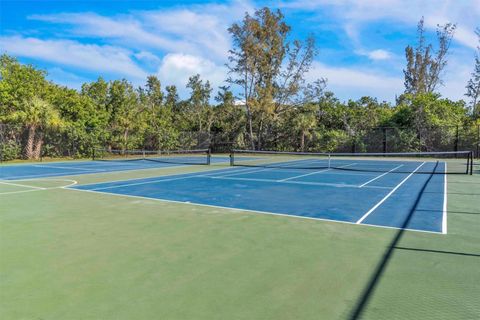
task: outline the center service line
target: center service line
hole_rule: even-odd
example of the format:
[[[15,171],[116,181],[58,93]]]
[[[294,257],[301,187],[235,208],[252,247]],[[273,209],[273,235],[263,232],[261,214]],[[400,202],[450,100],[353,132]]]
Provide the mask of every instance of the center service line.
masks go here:
[[[378,179],[383,176],[384,176],[389,173],[390,173],[395,170],[403,166],[403,165],[404,164],[400,165],[374,178],[359,186],[359,188],[361,188],[366,185]]]
[[[360,224],[361,223],[377,208],[392,195],[395,191],[413,175],[419,169],[427,162],[424,162],[421,164],[411,173],[403,180],[393,189],[381,200],[373,207],[359,219],[356,223],[356,224]]]

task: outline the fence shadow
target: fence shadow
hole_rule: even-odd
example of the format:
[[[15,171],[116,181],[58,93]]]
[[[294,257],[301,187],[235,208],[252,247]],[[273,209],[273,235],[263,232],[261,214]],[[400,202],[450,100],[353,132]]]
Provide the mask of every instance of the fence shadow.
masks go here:
[[[413,205],[410,210],[401,227],[396,233],[392,240],[388,245],[386,250],[371,276],[358,301],[351,313],[349,319],[353,320],[360,319],[374,293],[375,290],[379,283],[394,252],[401,240],[413,216],[413,215],[417,208],[421,198],[426,188],[433,176],[431,173],[430,175],[423,185],[417,196]],[[438,165],[438,161],[433,171],[434,173]]]
[[[400,250],[404,250],[420,252],[424,252],[440,254],[456,255],[465,256],[477,257],[480,258],[480,254],[472,253],[457,252],[453,251],[448,251],[438,250],[428,249],[414,248],[397,246],[395,249]]]

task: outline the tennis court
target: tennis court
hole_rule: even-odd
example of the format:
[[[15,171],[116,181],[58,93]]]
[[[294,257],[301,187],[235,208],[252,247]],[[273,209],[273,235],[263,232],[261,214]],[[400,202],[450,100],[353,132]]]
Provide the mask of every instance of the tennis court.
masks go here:
[[[145,156],[145,152],[139,154],[135,153],[119,155],[112,157],[101,157],[100,159],[91,161],[77,161],[55,162],[0,166],[0,180],[8,180],[31,179],[76,175],[93,174],[99,174],[113,172],[165,168],[198,165],[207,165],[211,162],[216,163],[228,162],[228,157],[216,157],[211,159],[206,150],[191,150],[180,154],[168,154],[164,155],[154,154],[149,157]]]
[[[271,318],[334,319],[415,319],[421,314],[429,314],[425,318],[469,318],[478,313],[478,192],[478,175],[467,175],[472,167],[471,154],[321,154],[237,151],[229,155],[182,152],[178,154],[137,152],[104,155],[94,160],[1,165],[0,172],[2,266],[7,278],[1,296],[2,306],[9,318],[50,317],[64,319],[73,313],[82,318],[130,318],[221,319],[238,314],[241,319]]]
[[[349,223],[441,233],[447,233],[446,189],[447,179],[447,163],[443,161],[420,160],[360,159],[333,159],[313,157],[287,160],[283,158],[274,161],[262,162],[262,154],[253,154],[253,157],[240,157],[235,167],[204,173],[194,173],[75,186],[71,187],[80,190],[105,193],[116,195],[145,198],[251,211],[261,213],[283,215],[303,218],[327,220]]]

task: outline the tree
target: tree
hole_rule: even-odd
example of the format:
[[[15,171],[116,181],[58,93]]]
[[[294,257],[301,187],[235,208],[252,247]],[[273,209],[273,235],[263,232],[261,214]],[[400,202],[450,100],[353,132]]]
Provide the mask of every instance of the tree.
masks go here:
[[[110,127],[121,136],[114,136],[119,139],[120,145],[123,150],[129,149],[132,145],[130,138],[134,130],[138,128],[138,120],[141,115],[141,110],[138,104],[137,95],[131,83],[125,80],[116,80],[111,82],[109,88],[109,101],[107,107],[110,114]]]
[[[219,90],[215,99],[218,104],[214,109],[215,113],[214,122],[214,130],[221,139],[219,143],[224,145],[224,147],[230,148],[233,146],[243,146],[243,141],[241,141],[245,132],[245,113],[243,109],[235,104],[235,97],[228,86],[219,87]]]
[[[213,114],[210,109],[209,102],[212,89],[208,80],[204,83],[200,78],[200,74],[197,74],[191,77],[190,76],[187,86],[191,91],[189,100],[189,104],[191,112],[197,119],[197,127],[198,131],[202,132],[204,131],[209,132],[212,124],[213,119],[212,118]]]
[[[446,58],[453,35],[456,28],[456,24],[448,23],[443,26],[437,25],[437,33],[438,47],[435,52],[432,44],[427,44],[425,36],[424,17],[418,22],[417,33],[417,44],[416,48],[409,46],[406,47],[405,52],[407,63],[406,69],[404,69],[405,87],[405,93],[419,94],[424,93],[434,93],[437,87],[443,84],[441,74],[447,64]]]
[[[84,83],[81,88],[81,94],[90,98],[94,102],[96,106],[101,108],[106,109],[108,102],[108,89],[109,85],[101,76],[94,82],[88,83]]]
[[[316,118],[314,106],[310,105],[311,106],[306,106],[297,111],[294,120],[293,124],[295,129],[299,131],[300,135],[300,151],[305,151],[305,143],[307,138],[311,138],[312,134],[312,130],[316,127],[317,123]]]
[[[161,89],[161,83],[159,79],[155,76],[151,75],[152,76],[148,76],[147,80],[146,89],[145,91],[148,103],[150,108],[158,108],[162,106],[163,102],[163,93]]]
[[[14,58],[7,55],[2,55],[0,58],[0,122],[3,116],[7,116],[11,112],[15,112],[22,109],[29,100],[33,99],[33,97],[43,98],[46,93],[46,88],[49,83],[45,80],[46,72],[44,71],[35,69],[33,66],[21,64]]]
[[[479,43],[479,46],[477,46],[477,51],[475,55],[475,63],[474,70],[471,75],[471,79],[468,82],[467,87],[467,92],[465,95],[471,99],[470,104],[470,109],[472,113],[475,118],[480,118],[480,27],[476,31]]]
[[[166,86],[167,95],[165,101],[165,106],[172,109],[175,109],[178,103],[179,99],[179,98],[176,86],[174,85],[170,85],[172,86]]]
[[[275,118],[289,107],[298,95],[302,93],[302,88],[304,84],[304,75],[308,71],[316,52],[313,37],[309,37],[304,43],[298,40],[290,42],[287,39],[291,29],[284,21],[284,15],[278,10],[273,12],[267,7],[256,11],[253,17],[246,14],[241,24],[234,23],[228,30],[232,36],[234,47],[230,52],[228,68],[230,76],[226,82],[239,86],[241,90],[240,99],[244,101],[247,117],[249,137],[251,148],[255,149],[254,126],[257,125],[257,147],[260,148],[261,136],[266,121]]]
[[[410,94],[402,95],[394,114],[391,120],[400,121],[404,127],[414,128],[421,151],[434,151],[442,146],[443,141],[452,140],[450,139],[455,133],[457,127],[467,122],[467,111],[465,104],[462,100],[455,102],[448,99],[441,98],[439,94],[428,93],[414,95]],[[450,146],[444,148],[452,148]]]
[[[22,65],[16,59],[3,54],[0,58],[0,120],[18,125],[27,131],[26,143],[24,149],[25,156],[29,159],[37,159],[40,157],[44,140],[45,130],[57,126],[61,126],[61,120],[58,112],[50,102],[52,95],[52,90],[56,87],[45,80],[46,72],[36,69],[30,65]]]
[[[57,127],[61,125],[61,120],[58,111],[49,103],[35,96],[31,100],[25,101],[25,103],[21,109],[12,113],[9,117],[13,121],[22,123],[27,129],[27,141],[25,147],[25,156],[29,159],[39,159],[41,155],[41,150],[44,142],[45,130],[53,127]]]
[[[161,89],[161,82],[156,76],[152,75],[147,77],[147,80],[145,88],[141,87],[138,90],[140,107],[143,111],[143,116],[140,120],[139,123],[141,134],[143,138],[143,148],[152,149],[159,149],[161,118],[162,118],[160,114],[163,106],[163,93]]]

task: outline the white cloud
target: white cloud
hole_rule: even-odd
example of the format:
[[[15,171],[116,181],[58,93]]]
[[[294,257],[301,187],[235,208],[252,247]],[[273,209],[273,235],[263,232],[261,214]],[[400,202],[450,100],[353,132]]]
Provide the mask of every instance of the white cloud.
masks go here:
[[[401,76],[388,76],[383,74],[370,71],[365,71],[361,69],[337,67],[331,67],[318,62],[314,62],[310,71],[307,77],[310,81],[323,77],[328,79],[327,89],[333,92],[343,99],[356,99],[365,96],[370,96],[377,97],[379,100],[394,101],[395,95],[403,92],[403,84]]]
[[[156,66],[157,66],[160,64],[161,60],[159,57],[152,53],[147,51],[141,51],[139,52],[134,54],[135,58],[138,60],[140,60],[149,65]]]
[[[360,1],[356,0],[296,0],[294,1],[285,1],[282,5],[283,7],[298,10],[313,10],[322,9],[322,13],[326,10],[330,10],[335,17],[343,22],[346,32],[354,42],[358,41],[358,30],[360,25],[373,21],[379,21],[383,20],[391,23],[400,22],[405,24],[414,26],[420,19],[423,15],[425,18],[425,26],[430,29],[435,29],[438,24],[442,25],[448,22],[457,23],[457,31],[454,39],[463,45],[471,48],[475,48],[475,36],[474,31],[480,20],[480,0],[468,0],[460,1],[440,0],[436,1],[424,0],[364,0]]]
[[[453,100],[457,100],[461,99],[465,100],[467,99],[464,95],[466,91],[466,87],[468,80],[469,80],[474,69],[474,61],[473,56],[471,57],[454,56],[452,55],[446,68],[446,70],[443,76],[444,82],[444,86],[439,87],[438,89],[442,96],[446,97]]]
[[[0,37],[0,46],[8,53],[16,56],[32,58],[51,62],[63,65],[99,72],[104,72],[136,78],[143,78],[147,75],[142,69],[131,60],[129,51],[121,48],[110,46],[91,45],[81,44],[77,42],[68,40],[43,40],[35,38],[26,38],[18,36],[13,36],[9,37]]]
[[[375,61],[378,60],[387,60],[391,58],[393,56],[392,55],[388,50],[380,49],[375,49],[377,50],[368,51],[364,50],[360,50],[354,51],[358,54],[363,56],[367,56],[370,59]]]
[[[390,58],[391,56],[390,52],[389,52],[385,50],[379,49],[378,50],[374,50],[369,52],[368,55],[370,59],[375,60],[385,60]]]
[[[77,75],[73,73],[66,71],[61,68],[57,67],[52,67],[54,68],[47,69],[47,78],[55,82],[55,83],[75,89],[80,89],[82,84],[89,81],[89,79],[84,78]]]
[[[211,59],[220,60],[225,60],[230,48],[230,36],[227,29],[233,22],[240,19],[246,11],[252,11],[252,6],[247,1],[234,1],[224,5],[210,4],[198,5],[151,11],[140,11],[108,17],[93,13],[66,13],[43,15],[31,15],[29,19],[58,24],[72,25],[70,32],[77,36],[90,37],[106,39],[136,50],[146,50],[150,48],[170,52],[181,52],[186,54],[207,56]]]
[[[178,41],[161,36],[144,30],[140,21],[131,16],[119,16],[111,18],[92,13],[60,13],[62,14],[42,15],[31,15],[30,19],[54,23],[73,25],[71,32],[78,36],[94,37],[98,38],[118,40],[123,46],[128,45],[133,46],[136,44],[143,44],[144,47],[162,48],[168,50],[172,50],[180,47],[180,49],[189,50],[189,44],[183,44]]]
[[[380,100],[394,102],[395,96],[399,95],[404,92],[403,75],[400,71],[393,75],[387,75],[381,72],[369,71],[359,68],[332,67],[318,62],[314,62],[311,70],[307,76],[309,82],[319,78],[323,77],[328,79],[327,90],[333,91],[337,96],[344,100],[352,99],[356,99],[366,95],[376,97]],[[438,87],[438,92],[444,97],[454,100],[465,99],[465,87],[473,69],[473,57],[470,63],[465,63],[468,57],[458,56],[450,59],[445,71],[442,76],[444,80],[444,85]]]
[[[160,67],[158,73],[159,78],[166,84],[175,84],[181,92],[185,92],[184,89],[188,81],[189,77],[196,74],[200,74],[201,78],[205,80],[209,80],[214,89],[221,85],[226,77],[226,69],[223,65],[218,65],[211,61],[198,56],[188,55],[180,53],[172,53],[166,55],[163,59]]]

